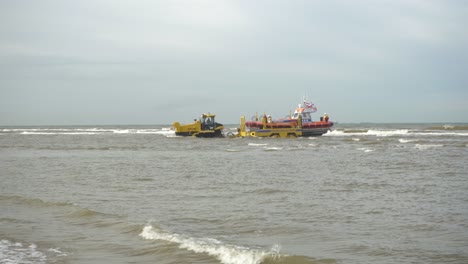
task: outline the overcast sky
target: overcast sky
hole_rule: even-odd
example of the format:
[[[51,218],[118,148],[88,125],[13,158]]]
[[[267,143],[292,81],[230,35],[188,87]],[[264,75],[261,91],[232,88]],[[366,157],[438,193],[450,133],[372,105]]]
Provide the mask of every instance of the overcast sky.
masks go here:
[[[60,0],[2,0],[0,4],[0,126],[25,125],[170,124],[174,121],[189,122],[203,112],[217,113],[218,122],[238,124],[240,115],[252,116],[255,112],[271,114],[275,118],[284,117],[299,104],[304,95],[318,107],[318,114],[328,113],[332,120],[340,122],[468,122],[468,0],[246,0],[233,1],[213,0],[149,0],[145,1],[89,0],[72,1]]]

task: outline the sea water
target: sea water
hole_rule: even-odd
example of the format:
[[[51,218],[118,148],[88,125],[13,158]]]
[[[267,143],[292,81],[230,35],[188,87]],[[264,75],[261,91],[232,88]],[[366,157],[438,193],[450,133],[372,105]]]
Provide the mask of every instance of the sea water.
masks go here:
[[[468,124],[339,124],[323,137],[287,139],[269,138],[229,138],[203,139],[188,137],[176,137],[168,126],[45,127],[0,127],[0,263],[221,263],[230,264],[247,263],[468,263]],[[227,126],[227,131],[235,131],[235,126]]]

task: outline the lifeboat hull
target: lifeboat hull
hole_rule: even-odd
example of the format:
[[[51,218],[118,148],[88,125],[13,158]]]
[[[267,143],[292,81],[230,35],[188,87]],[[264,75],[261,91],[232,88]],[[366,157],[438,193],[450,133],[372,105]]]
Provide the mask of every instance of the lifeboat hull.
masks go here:
[[[259,137],[276,137],[274,136],[283,137],[309,137],[320,136],[326,133],[330,130],[333,125],[333,122],[323,122],[325,121],[303,123],[301,127],[299,127],[296,120],[289,120],[282,122],[277,122],[265,123],[258,121],[245,121],[245,127],[249,128],[250,134],[246,133],[247,135]]]

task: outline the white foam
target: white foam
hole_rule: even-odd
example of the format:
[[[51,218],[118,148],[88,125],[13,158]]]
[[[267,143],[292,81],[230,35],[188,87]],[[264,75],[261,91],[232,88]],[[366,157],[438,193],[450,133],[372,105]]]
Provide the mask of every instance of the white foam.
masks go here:
[[[324,136],[354,136],[352,137],[359,136],[370,136],[385,137],[399,135],[407,135],[409,134],[409,130],[405,129],[401,129],[399,130],[369,130],[365,132],[350,132],[340,131],[336,130],[330,131],[323,135]]]
[[[266,146],[269,144],[263,143],[248,143],[248,146]]]
[[[129,129],[117,129],[112,131],[114,132],[112,133],[117,134],[127,134],[131,132]]]
[[[373,152],[374,150],[366,148],[359,148],[357,149],[366,152],[364,153]]]
[[[416,144],[414,148],[422,150],[425,150],[433,148],[439,148],[444,146],[441,144]]]
[[[25,131],[20,133],[20,134],[25,135],[94,135],[99,134],[101,133],[91,132],[34,132]]]
[[[352,138],[352,140],[357,142],[360,141],[360,138]]]
[[[369,135],[374,135],[379,137],[383,137],[399,135],[407,135],[409,132],[410,131],[406,129],[403,129],[399,130],[369,130],[364,134]]]
[[[167,137],[172,137],[176,136],[175,133],[175,131],[170,128],[162,128],[164,129],[155,132],[155,134],[158,134],[163,135]]]
[[[160,240],[178,244],[180,248],[189,250],[196,253],[204,253],[215,257],[224,264],[259,264],[266,256],[275,256],[279,254],[279,247],[275,246],[268,252],[260,250],[252,249],[245,247],[225,244],[218,240],[209,238],[195,238],[185,235],[168,233],[157,229],[150,225],[146,225],[143,229],[140,236],[146,239],[153,240]]]
[[[60,257],[67,256],[69,255],[67,253],[60,250],[60,248],[51,248],[49,249],[48,250],[48,251],[56,254],[56,256]]]
[[[34,264],[42,263],[46,263],[47,259],[46,255],[41,252],[37,250],[37,246],[34,244],[30,244],[29,246],[25,246],[21,243],[16,242],[12,242],[4,239],[5,240],[0,240],[0,263],[36,263]]]
[[[413,142],[418,140],[414,140],[404,139],[400,138],[399,141],[401,143],[408,143]]]
[[[281,150],[284,148],[278,147],[265,147],[264,149],[267,151],[276,151]]]
[[[322,136],[332,136],[337,137],[354,136],[352,137],[361,136],[374,136],[379,137],[400,136],[468,136],[468,133],[462,132],[447,132],[445,131],[441,132],[429,131],[425,132],[417,131],[411,131],[407,129],[387,130],[381,130],[371,129],[365,132],[352,132],[342,131],[336,130],[330,131]]]
[[[166,136],[176,135],[174,131],[169,128],[155,129],[156,128],[150,129],[151,128],[143,129],[134,129],[130,128],[126,129],[121,129],[89,128],[78,128],[74,129],[72,128],[68,129],[52,128],[39,128],[35,129],[5,129],[2,131],[9,132],[16,132],[23,135],[92,135],[115,134],[158,134]]]
[[[468,133],[452,132],[428,132],[424,133],[412,133],[412,135],[430,136],[463,136],[468,136]]]
[[[330,129],[328,132],[322,135],[323,136],[347,136],[348,134],[343,131],[335,130],[330,131]]]
[[[56,128],[13,128],[9,129],[2,129],[3,132],[15,132],[32,131],[71,131],[74,129]]]
[[[159,134],[163,135],[170,134],[175,134],[175,131],[170,129],[171,128],[163,128],[161,129],[140,129],[135,132],[138,134]]]
[[[240,150],[238,149],[233,149],[229,148],[225,150],[228,152],[240,152]]]

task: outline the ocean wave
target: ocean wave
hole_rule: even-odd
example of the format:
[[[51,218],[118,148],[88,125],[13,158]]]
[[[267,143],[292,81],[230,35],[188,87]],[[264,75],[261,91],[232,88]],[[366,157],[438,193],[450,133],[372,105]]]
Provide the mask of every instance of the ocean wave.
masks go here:
[[[372,135],[380,137],[385,137],[399,135],[407,135],[409,132],[409,130],[405,129],[400,129],[396,130],[369,130],[365,133],[368,135]]]
[[[95,132],[34,132],[25,131],[20,133],[20,134],[25,135],[96,135],[100,133]]]
[[[439,148],[444,146],[441,144],[417,144],[413,147],[420,150],[425,150],[435,148]]]
[[[66,202],[60,202],[46,201],[36,198],[32,198],[17,196],[6,196],[0,195],[0,202],[4,201],[18,204],[22,204],[34,208],[62,208],[64,215],[74,219],[78,220],[82,218],[88,220],[92,217],[99,216],[106,216],[106,214],[102,213],[86,208],[78,206],[78,205]],[[110,220],[112,217],[112,215],[107,215]]]
[[[167,136],[175,136],[175,131],[170,128],[163,128],[161,129],[155,129],[147,130],[149,129],[143,130],[138,130],[137,133],[140,134],[155,134]]]
[[[76,210],[72,210],[68,215],[70,217],[75,218],[79,218],[83,217],[85,218],[92,217],[98,215],[98,212],[89,209],[83,208],[76,208]]]
[[[33,135],[94,135],[117,134],[156,134],[168,136],[175,134],[175,131],[170,128],[5,128],[0,130],[0,135],[10,134]]]
[[[322,135],[325,137],[337,137],[350,136],[361,135],[365,135],[365,132],[357,132],[349,133],[345,131],[341,130],[332,130]]]
[[[400,138],[398,141],[401,143],[406,143],[415,142],[420,141],[416,139],[410,140],[412,139],[406,139]]]
[[[280,147],[265,147],[264,150],[267,151],[278,151],[284,149]]]
[[[359,148],[357,149],[366,153],[373,152],[374,150],[366,148]]]
[[[164,241],[178,245],[179,248],[202,254],[206,254],[214,257],[224,264],[280,264],[284,263],[319,264],[329,264],[336,263],[336,260],[332,259],[316,259],[305,256],[293,256],[285,254],[280,254],[280,245],[273,245],[270,250],[254,249],[243,246],[233,245],[224,243],[216,239],[210,238],[196,238],[182,234],[170,233],[154,227],[151,225],[145,225],[139,236],[145,239],[152,240],[159,240]]]
[[[368,129],[346,129],[342,132],[347,133],[355,133],[353,134],[360,133],[367,133]]]
[[[224,150],[227,152],[241,152],[241,150],[239,149],[228,148]]]
[[[8,196],[0,195],[0,201],[11,201],[17,203],[25,204],[29,206],[36,207],[48,207],[69,206],[73,206],[72,204],[64,202],[47,202],[40,199],[34,198],[30,198],[18,196]]]
[[[336,130],[330,131],[322,136],[337,137],[345,137],[368,136],[384,137],[403,136],[468,136],[468,133],[461,132],[447,131],[432,131],[426,130],[428,131],[417,130],[419,131],[406,129],[386,130],[380,130],[370,129],[368,130]]]
[[[468,136],[468,133],[454,132],[435,132],[431,131],[433,132],[416,132],[412,133],[412,135],[427,136],[460,136],[464,137]]]
[[[269,144],[263,143],[248,143],[248,146],[266,146]]]
[[[468,125],[464,124],[445,124],[443,125],[439,125],[433,126],[426,128],[429,130],[468,130]]]
[[[197,253],[202,253],[207,254],[216,258],[224,264],[258,264],[268,257],[275,258],[279,255],[279,247],[275,246],[270,250],[266,251],[239,246],[226,244],[218,240],[210,238],[196,238],[186,235],[166,232],[153,227],[152,225],[146,225],[140,234],[144,239],[153,240],[160,240],[178,244],[179,248],[188,250]]]
[[[293,263],[302,264],[334,264],[338,262],[334,259],[315,259],[304,256],[288,256],[272,257],[268,256],[264,258],[260,264],[295,264]]]
[[[168,129],[164,128],[162,129],[120,129],[112,130],[112,133],[117,134],[154,134],[167,135],[171,135],[175,134],[175,131]]]
[[[256,189],[250,192],[260,194],[266,194],[268,195],[278,193],[290,192],[290,191],[282,189],[268,188],[258,188],[260,189]]]
[[[170,132],[162,132],[157,134],[159,134],[169,138],[177,137],[181,137],[177,135],[176,136],[175,131],[171,131],[173,132],[168,133]]]
[[[59,248],[50,248],[46,251],[54,253],[57,257],[63,257],[68,256],[68,253],[63,251]]]

